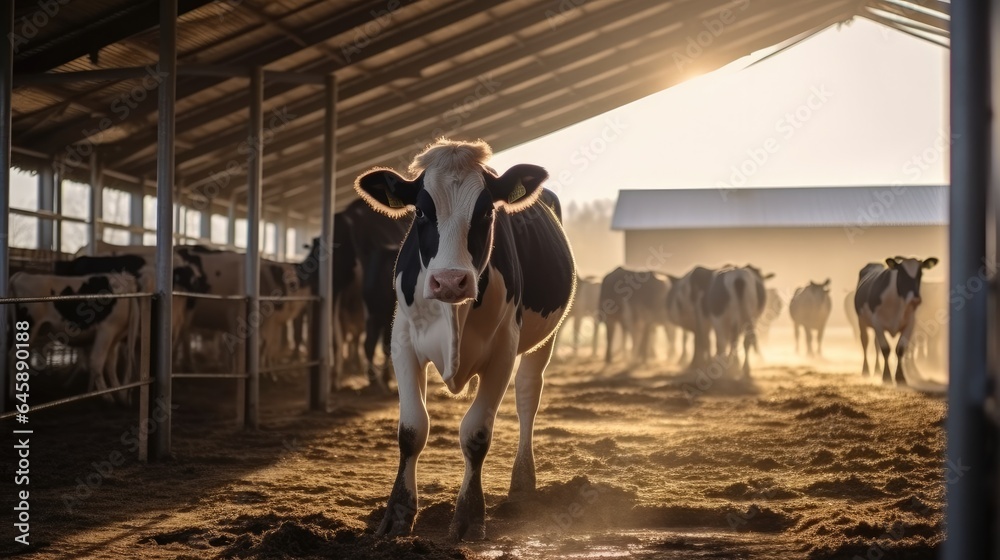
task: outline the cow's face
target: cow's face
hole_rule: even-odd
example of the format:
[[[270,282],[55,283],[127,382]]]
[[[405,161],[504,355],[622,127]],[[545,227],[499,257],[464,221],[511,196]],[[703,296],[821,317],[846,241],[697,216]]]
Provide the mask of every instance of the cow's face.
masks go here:
[[[457,305],[478,297],[478,279],[487,267],[492,251],[496,208],[513,213],[531,205],[540,193],[540,185],[547,177],[545,170],[537,166],[524,164],[515,166],[499,177],[477,163],[470,166],[429,166],[414,180],[406,180],[390,170],[382,169],[369,172],[356,181],[356,190],[374,209],[393,217],[401,217],[413,210],[415,217],[407,239],[407,243],[416,243],[421,269],[425,271],[422,289],[423,297]]]
[[[938,259],[933,257],[922,260],[897,256],[885,259],[886,265],[897,273],[896,280],[897,295],[907,304],[919,305],[921,301],[920,286],[923,270],[932,268],[938,263]]]

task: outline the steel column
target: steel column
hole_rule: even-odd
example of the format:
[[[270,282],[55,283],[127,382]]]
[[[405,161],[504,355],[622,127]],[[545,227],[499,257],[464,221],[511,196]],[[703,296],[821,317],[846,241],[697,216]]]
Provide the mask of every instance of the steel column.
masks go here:
[[[972,297],[952,309],[949,326],[949,369],[946,470],[946,518],[947,534],[942,553],[946,560],[986,558],[989,550],[990,509],[989,504],[991,476],[987,454],[987,422],[984,408],[988,393],[986,367],[987,346],[985,281],[977,281],[978,290],[962,290]],[[987,186],[990,167],[990,125],[989,3],[984,0],[970,0],[951,4],[951,86],[950,107],[952,127],[949,262],[950,286],[970,288],[981,273],[985,260]]]
[[[229,247],[235,247],[236,208],[236,194],[235,192],[231,195],[228,208],[228,212],[227,235],[226,242]]]
[[[38,176],[38,210],[53,212],[54,208],[55,184],[55,173],[54,166],[48,165],[39,169]],[[44,250],[52,250],[54,246],[53,242],[54,220],[50,219],[40,218],[37,221],[37,232],[38,248]]]
[[[11,184],[10,168],[11,164],[11,138],[13,45],[11,40],[2,40],[0,44],[0,298],[8,297],[10,215],[9,208]],[[0,306],[3,313],[0,318],[0,384],[2,391],[0,398],[0,412],[6,411],[8,390],[7,369],[8,362],[6,306]],[[11,37],[13,32],[14,12],[14,2],[6,2],[0,9],[0,29],[5,37]]]
[[[286,243],[287,235],[287,227],[288,219],[287,212],[283,212],[275,222],[275,252],[279,261],[283,261],[287,259]]]
[[[312,369],[310,385],[310,407],[314,410],[326,410],[330,392],[331,360],[331,342],[333,321],[332,310],[332,290],[333,264],[332,253],[334,245],[333,232],[333,211],[335,207],[336,171],[337,84],[335,75],[329,74],[325,84],[324,148],[323,155],[323,177],[321,229],[319,259],[319,290],[318,337],[310,342],[316,349],[320,366]]]
[[[139,189],[131,193],[130,204],[130,213],[129,222],[132,227],[144,228],[144,196],[142,186]],[[136,231],[130,231],[130,243],[134,245],[142,245],[144,236],[142,232]]]
[[[89,165],[90,171],[89,223],[87,230],[87,254],[91,256],[96,255],[96,247],[97,241],[102,239],[103,235],[100,222],[103,218],[103,191],[101,165],[96,149],[91,152]]]
[[[54,166],[54,206],[53,210],[57,216],[54,222],[54,238],[53,240],[54,250],[62,252],[62,225],[63,223],[61,210],[62,206],[63,184],[63,174],[64,168],[62,163],[56,162]]]
[[[263,69],[258,66],[251,70],[250,79],[249,136],[251,143],[248,156],[247,229],[247,241],[245,275],[247,302],[246,323],[247,327],[246,354],[247,373],[246,384],[246,404],[245,427],[249,429],[259,429],[259,392],[260,330],[263,320],[260,314],[260,295],[259,290],[260,268],[260,238],[263,131]]]
[[[212,215],[210,207],[206,206],[206,208],[201,211],[200,228],[199,236],[206,240],[211,240],[211,217]]]
[[[155,406],[150,406],[150,413],[158,422],[152,443],[152,460],[165,459],[170,455],[171,441],[172,401],[171,373],[172,341],[170,324],[172,313],[173,196],[175,177],[175,144],[176,59],[177,55],[176,40],[177,0],[160,0],[159,52],[158,73],[162,77],[158,97],[157,160],[157,203],[156,296],[154,318],[158,327],[152,341],[155,381],[153,395]]]

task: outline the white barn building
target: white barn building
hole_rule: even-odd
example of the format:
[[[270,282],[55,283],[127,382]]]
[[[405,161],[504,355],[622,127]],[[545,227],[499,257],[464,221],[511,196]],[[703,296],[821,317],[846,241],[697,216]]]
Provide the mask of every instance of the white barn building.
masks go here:
[[[790,296],[793,289],[811,280],[831,279],[834,311],[831,317],[835,324],[845,325],[842,309],[843,296],[856,285],[858,271],[865,264],[897,255],[926,257],[937,256],[944,265],[927,273],[926,279],[942,280],[946,277],[948,233],[948,186],[800,187],[777,188],[624,190],[620,192],[611,227],[624,233],[626,267],[658,269],[678,276],[696,265],[712,266],[753,264],[777,276],[767,284]]]

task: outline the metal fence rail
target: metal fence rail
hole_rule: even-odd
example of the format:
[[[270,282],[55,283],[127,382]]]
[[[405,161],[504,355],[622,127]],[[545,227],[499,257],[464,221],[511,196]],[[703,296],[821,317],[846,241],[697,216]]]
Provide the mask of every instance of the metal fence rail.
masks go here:
[[[139,292],[119,294],[99,294],[14,298],[0,298],[0,306],[61,301],[85,301],[119,299],[139,299],[138,319],[140,328],[139,333],[131,333],[125,340],[127,344],[139,344],[138,366],[139,380],[104,389],[95,390],[38,404],[29,405],[27,413],[53,408],[105,395],[138,388],[140,392],[139,397],[139,426],[144,425],[144,421],[156,421],[150,418],[151,403],[149,402],[150,386],[153,382],[149,375],[150,354],[151,304],[156,295],[149,293]],[[0,368],[0,386],[4,392],[0,400],[5,402],[10,395],[11,386],[7,378],[10,356],[2,356],[4,367]],[[148,439],[145,430],[140,430],[138,455],[139,461],[146,461],[148,457]],[[0,413],[0,421],[23,414],[16,410]],[[3,313],[3,320],[6,321],[7,314]],[[138,334],[138,341],[134,338]]]

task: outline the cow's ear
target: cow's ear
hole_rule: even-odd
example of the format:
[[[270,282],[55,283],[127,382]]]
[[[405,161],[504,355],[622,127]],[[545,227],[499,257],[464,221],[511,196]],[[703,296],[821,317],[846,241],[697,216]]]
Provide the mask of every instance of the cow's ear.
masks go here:
[[[411,181],[405,179],[390,169],[382,168],[376,168],[358,177],[355,183],[355,190],[373,209],[394,218],[399,218],[407,214],[415,203],[418,192],[423,188],[423,173],[416,179]]]
[[[767,280],[771,279],[775,277],[775,273],[772,272],[767,274],[762,277],[764,279],[762,280]]]
[[[679,282],[681,278],[670,274],[667,274],[668,278],[670,279],[671,283],[675,283]]]
[[[885,264],[887,265],[889,269],[894,269],[897,265],[898,263],[896,259],[899,257],[890,257],[885,260]]]
[[[823,283],[822,285],[823,287],[828,289],[831,283],[831,281],[828,277]]]
[[[529,164],[519,164],[510,168],[502,175],[497,177],[487,171],[483,172],[485,185],[492,195],[494,202],[502,206],[509,212],[517,212],[531,206],[541,193],[541,184],[548,178],[548,174],[542,167]]]
[[[938,264],[939,260],[935,257],[931,257],[924,260],[921,265],[923,269],[928,269],[932,268]]]

